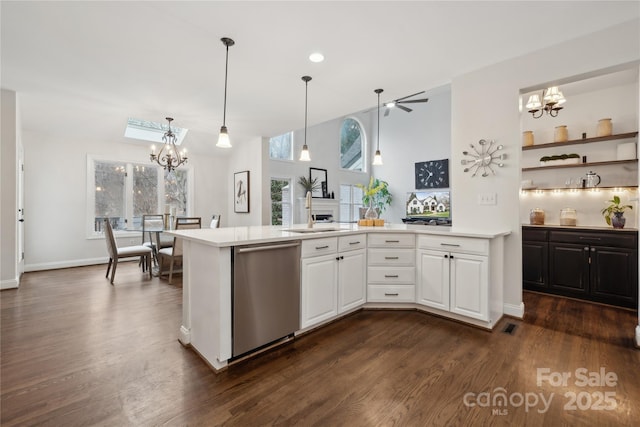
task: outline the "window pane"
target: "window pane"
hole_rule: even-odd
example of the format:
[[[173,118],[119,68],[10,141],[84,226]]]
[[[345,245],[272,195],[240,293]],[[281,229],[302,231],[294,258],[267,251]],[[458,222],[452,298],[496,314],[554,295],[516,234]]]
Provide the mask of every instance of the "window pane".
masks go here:
[[[183,216],[187,215],[188,184],[187,179],[188,174],[186,169],[177,169],[165,174],[165,187],[164,191],[165,195],[165,206],[168,206],[173,209],[175,208],[175,216]]]
[[[358,121],[348,118],[342,122],[340,141],[341,152],[341,168],[358,171],[363,171],[363,133]]]
[[[126,168],[124,163],[94,161],[95,181],[95,203],[94,230],[98,232],[103,231],[103,226],[102,222],[104,218],[109,217],[114,230],[124,229],[126,225],[125,204],[126,197],[125,191]]]
[[[158,168],[141,165],[135,165],[133,168],[133,223],[132,228],[141,229],[141,219],[143,214],[155,214],[159,213],[158,202]]]
[[[269,142],[269,146],[270,158],[273,159],[292,160],[292,132],[288,132],[288,133],[274,137],[270,138]]]
[[[291,225],[291,214],[290,181],[286,179],[271,179],[271,225]]]

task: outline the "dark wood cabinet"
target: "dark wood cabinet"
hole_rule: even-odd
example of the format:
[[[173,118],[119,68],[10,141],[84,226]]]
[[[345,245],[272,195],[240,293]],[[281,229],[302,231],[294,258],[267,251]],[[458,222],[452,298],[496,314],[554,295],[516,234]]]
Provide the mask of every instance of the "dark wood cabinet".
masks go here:
[[[638,308],[638,263],[637,230],[620,231],[561,228],[529,227],[523,226],[523,288],[630,308]]]
[[[528,229],[523,229],[522,255],[523,265],[523,283],[524,289],[540,291],[545,291],[549,288],[548,273],[548,250],[549,246],[548,241],[548,231],[539,229],[534,230]]]

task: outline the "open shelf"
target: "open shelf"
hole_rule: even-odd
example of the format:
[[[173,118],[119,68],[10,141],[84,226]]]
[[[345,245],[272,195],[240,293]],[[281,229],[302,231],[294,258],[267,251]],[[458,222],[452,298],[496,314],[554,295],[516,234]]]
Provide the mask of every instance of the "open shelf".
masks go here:
[[[590,167],[610,165],[617,165],[637,163],[639,159],[631,159],[629,160],[623,160],[607,161],[599,162],[581,163],[561,165],[543,166],[522,168],[522,172],[529,171],[541,170],[554,169],[571,168],[584,167]]]
[[[530,150],[546,148],[550,148],[559,146],[563,146],[581,144],[614,140],[632,138],[638,136],[638,131],[632,132],[601,137],[586,138],[584,139],[571,140],[564,142],[557,142],[541,144],[537,145],[525,146],[521,147],[523,151]]]
[[[565,187],[553,187],[537,188],[533,188],[521,189],[521,191],[526,192],[552,191],[562,190],[563,191],[583,191],[606,190],[634,190],[638,189],[638,186],[630,186],[627,185],[623,186],[614,186],[600,187],[602,186],[594,187],[579,188]]]

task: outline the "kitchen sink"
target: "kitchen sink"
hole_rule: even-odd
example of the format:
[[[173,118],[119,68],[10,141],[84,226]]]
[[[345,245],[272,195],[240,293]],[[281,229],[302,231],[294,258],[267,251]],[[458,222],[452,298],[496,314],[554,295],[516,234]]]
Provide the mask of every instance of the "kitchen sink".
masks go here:
[[[339,231],[339,229],[337,228],[300,228],[298,229],[284,229],[283,231],[298,233],[313,233],[324,232]]]

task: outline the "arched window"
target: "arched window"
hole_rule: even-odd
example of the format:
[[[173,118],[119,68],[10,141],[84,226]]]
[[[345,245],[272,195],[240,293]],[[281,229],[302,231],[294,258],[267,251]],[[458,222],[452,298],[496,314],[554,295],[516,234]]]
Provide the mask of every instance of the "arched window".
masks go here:
[[[342,123],[340,135],[340,150],[341,168],[354,171],[364,171],[365,136],[362,127],[359,122],[352,118],[346,118]]]

